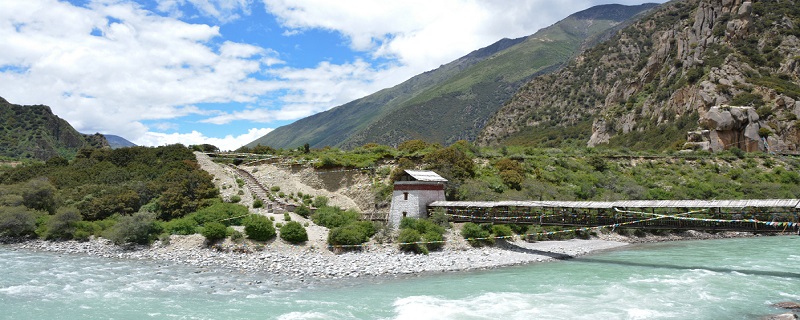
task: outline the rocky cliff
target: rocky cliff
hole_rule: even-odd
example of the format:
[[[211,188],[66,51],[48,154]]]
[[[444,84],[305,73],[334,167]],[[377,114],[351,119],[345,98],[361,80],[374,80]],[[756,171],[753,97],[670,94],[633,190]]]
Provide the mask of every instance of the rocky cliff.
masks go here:
[[[715,107],[730,105],[751,107],[758,118],[757,129],[764,127],[767,145],[777,151],[796,151],[800,143],[800,88],[798,83],[800,71],[800,4],[795,1],[687,0],[668,2],[608,40],[586,51],[557,73],[535,79],[526,85],[489,122],[478,138],[478,143],[488,145],[522,141],[538,129],[557,127],[577,131],[588,147],[603,144],[636,148],[652,148],[683,147],[689,130],[717,130],[700,121]]]
[[[49,107],[43,105],[25,106],[12,104],[0,97],[0,156],[19,159],[33,159],[46,160],[56,156],[68,158],[73,158],[79,149],[86,147],[100,148],[109,146],[108,142],[101,134],[85,135],[78,132],[67,122],[53,114]]]

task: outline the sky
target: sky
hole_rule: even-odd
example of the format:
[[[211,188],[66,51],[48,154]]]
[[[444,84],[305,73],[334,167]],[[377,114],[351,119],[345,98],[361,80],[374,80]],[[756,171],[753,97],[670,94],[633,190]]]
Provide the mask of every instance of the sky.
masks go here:
[[[12,103],[26,105],[46,105],[80,132],[119,135],[139,145],[155,146],[179,143],[186,145],[210,143],[224,150],[233,150],[266,134],[273,129],[395,85],[504,38],[516,38],[529,35],[573,13],[599,4],[616,3],[632,5],[655,1],[625,0],[300,0],[0,0],[0,96]]]

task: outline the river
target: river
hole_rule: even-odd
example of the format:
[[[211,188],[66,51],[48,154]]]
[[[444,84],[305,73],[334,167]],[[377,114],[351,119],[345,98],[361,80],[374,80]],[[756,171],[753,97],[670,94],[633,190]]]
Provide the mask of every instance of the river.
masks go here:
[[[47,252],[15,251],[0,245],[0,319],[408,319],[418,320],[429,319],[752,319],[787,311],[774,308],[771,304],[784,301],[800,302],[800,236],[774,236],[749,238],[671,242],[629,246],[622,249],[569,260],[479,271],[409,276],[398,278],[383,277],[303,282],[264,274],[246,274],[229,270],[215,270],[149,261],[131,261]]]

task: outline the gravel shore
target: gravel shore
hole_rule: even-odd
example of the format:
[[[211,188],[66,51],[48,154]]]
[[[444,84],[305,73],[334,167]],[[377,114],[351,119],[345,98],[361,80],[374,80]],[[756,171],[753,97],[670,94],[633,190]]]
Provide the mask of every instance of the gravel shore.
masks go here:
[[[373,245],[359,251],[334,254],[329,251],[306,247],[295,247],[269,246],[259,249],[232,250],[222,250],[204,247],[202,236],[174,236],[169,245],[162,245],[158,242],[149,247],[126,248],[114,245],[105,239],[95,239],[87,242],[67,241],[58,242],[35,240],[6,245],[11,249],[55,252],[69,254],[84,254],[109,258],[139,260],[151,260],[171,262],[206,268],[223,268],[246,272],[265,272],[298,279],[318,279],[396,275],[484,269],[569,258],[603,250],[617,248],[627,244],[623,242],[600,240],[583,240],[551,241],[532,243],[521,241],[510,241],[491,247],[435,251],[425,255],[401,252],[393,245]]]

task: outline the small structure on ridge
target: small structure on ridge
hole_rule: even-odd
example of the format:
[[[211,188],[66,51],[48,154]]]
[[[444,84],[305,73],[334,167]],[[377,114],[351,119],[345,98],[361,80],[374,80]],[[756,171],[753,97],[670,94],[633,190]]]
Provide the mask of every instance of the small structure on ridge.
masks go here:
[[[427,218],[427,206],[434,201],[444,201],[445,197],[444,190],[447,180],[432,171],[414,170],[405,170],[404,172],[394,184],[392,199],[389,215],[389,223],[392,228],[398,228],[403,217],[415,218]]]

